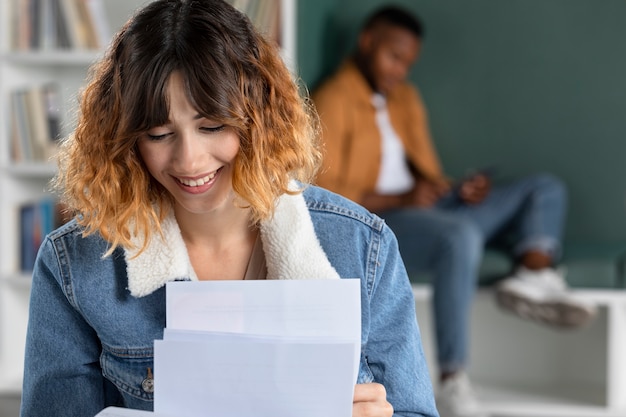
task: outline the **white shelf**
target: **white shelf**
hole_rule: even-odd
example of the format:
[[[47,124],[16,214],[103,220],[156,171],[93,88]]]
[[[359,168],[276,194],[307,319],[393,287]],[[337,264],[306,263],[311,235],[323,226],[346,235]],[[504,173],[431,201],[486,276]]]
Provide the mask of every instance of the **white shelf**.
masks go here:
[[[26,290],[30,289],[32,282],[32,274],[27,272],[20,272],[22,273],[17,273],[0,276],[0,285],[10,286],[14,288],[22,288]]]
[[[59,50],[57,51],[38,51],[10,52],[0,55],[0,59],[10,64],[24,66],[46,66],[50,67],[61,66],[79,66],[88,65],[94,62],[101,57],[102,53],[99,51],[83,50]]]
[[[16,396],[21,394],[22,388],[22,380],[21,376],[17,376],[11,377],[4,377],[0,378],[0,396]]]
[[[12,163],[5,166],[4,171],[9,175],[19,178],[28,178],[49,179],[53,177],[57,170],[56,164],[52,163],[22,162],[20,163]]]

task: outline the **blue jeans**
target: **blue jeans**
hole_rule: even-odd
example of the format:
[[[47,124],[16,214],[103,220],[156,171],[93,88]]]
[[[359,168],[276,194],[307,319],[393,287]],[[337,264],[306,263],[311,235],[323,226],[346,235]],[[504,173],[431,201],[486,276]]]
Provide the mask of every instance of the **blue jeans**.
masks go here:
[[[562,182],[551,175],[534,175],[505,185],[493,187],[488,197],[479,205],[465,205],[452,193],[444,197],[432,209],[401,208],[380,213],[397,236],[402,255],[409,274],[427,272],[433,275],[433,303],[437,344],[437,356],[440,372],[453,372],[466,367],[468,351],[468,333],[470,309],[477,282],[477,273],[485,245],[497,241],[502,245],[507,242],[506,248],[513,258],[531,249],[549,253],[556,261],[560,255],[561,247],[560,243],[567,205],[567,192]]]

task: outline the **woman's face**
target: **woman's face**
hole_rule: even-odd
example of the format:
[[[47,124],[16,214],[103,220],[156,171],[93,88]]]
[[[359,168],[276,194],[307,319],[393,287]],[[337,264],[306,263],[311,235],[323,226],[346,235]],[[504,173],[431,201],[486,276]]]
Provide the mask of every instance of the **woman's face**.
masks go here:
[[[232,128],[202,117],[186,97],[184,82],[180,73],[175,72],[170,76],[167,89],[169,108],[169,119],[166,124],[152,128],[138,140],[138,150],[150,173],[172,196],[178,209],[182,209],[195,214],[218,211],[232,208],[234,193],[232,187],[233,165],[239,149],[239,138]]]

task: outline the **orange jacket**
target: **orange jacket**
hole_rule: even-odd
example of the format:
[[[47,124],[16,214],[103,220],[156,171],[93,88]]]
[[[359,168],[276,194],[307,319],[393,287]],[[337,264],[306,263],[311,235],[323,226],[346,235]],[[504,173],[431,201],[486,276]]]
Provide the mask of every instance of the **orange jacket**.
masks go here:
[[[373,91],[352,60],[347,60],[332,77],[327,80],[311,95],[320,117],[322,128],[322,137],[325,147],[324,163],[317,179],[319,185],[360,203],[365,194],[374,191],[379,173],[381,157],[381,137],[375,118],[376,111],[371,101]],[[388,111],[392,125],[402,141],[409,161],[424,177],[435,182],[446,181],[429,132],[426,110],[417,89],[410,84],[406,83],[398,87],[387,96]]]

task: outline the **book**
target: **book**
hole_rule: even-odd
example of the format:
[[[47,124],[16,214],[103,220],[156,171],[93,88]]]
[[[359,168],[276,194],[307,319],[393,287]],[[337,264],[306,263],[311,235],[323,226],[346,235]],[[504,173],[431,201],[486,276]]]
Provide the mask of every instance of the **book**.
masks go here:
[[[59,204],[56,200],[48,197],[38,201],[24,203],[18,207],[19,214],[19,241],[20,253],[19,266],[21,271],[27,272],[33,269],[38,251],[44,239],[49,233],[69,220],[69,216],[65,213],[63,205]]]
[[[62,134],[61,129],[61,100],[59,91],[60,89],[58,83],[53,82],[42,85],[42,97],[44,104],[46,115],[46,120],[48,124],[48,147],[53,146],[51,147],[56,148],[57,139],[60,139]]]
[[[57,26],[58,18],[57,14],[58,12],[58,1],[52,0],[37,0],[40,2],[38,19],[38,28],[37,32],[39,37],[38,39],[37,46],[40,50],[49,50],[59,48],[59,43]]]
[[[10,92],[11,108],[11,125],[12,135],[14,142],[12,153],[16,158],[14,162],[33,161],[34,150],[32,148],[30,125],[27,118],[28,114],[26,100],[26,91],[21,89]]]
[[[95,44],[97,48],[103,48],[107,46],[113,37],[111,26],[104,6],[104,0],[79,0],[84,2],[88,12],[87,16],[95,37]]]
[[[85,40],[86,47],[90,49],[96,49],[100,47],[98,36],[95,30],[93,17],[92,19],[91,11],[88,6],[86,0],[74,0],[78,11],[80,22]]]
[[[38,87],[31,87],[25,91],[25,95],[27,118],[29,126],[29,137],[25,139],[31,142],[31,149],[33,150],[32,157],[33,161],[45,161],[48,153],[48,142],[49,144],[47,117],[43,99],[42,90]]]
[[[58,140],[61,135],[61,115],[59,93],[59,88],[56,83],[52,82],[39,86],[33,86],[16,90],[11,93],[11,156],[13,162],[46,162],[56,152]]]
[[[72,47],[70,36],[65,19],[64,15],[61,9],[61,0],[51,0],[52,9],[54,10],[54,15],[56,35],[57,42],[56,43],[56,48],[61,49],[68,49]]]
[[[12,4],[13,10],[13,30],[12,30],[14,38],[13,45],[15,50],[27,50],[30,48],[32,29],[32,22],[30,18],[30,0],[13,0]]]
[[[63,23],[67,31],[70,42],[70,47],[78,49],[86,49],[90,48],[90,38],[88,24],[85,20],[78,1],[76,0],[60,0],[60,9]]]

